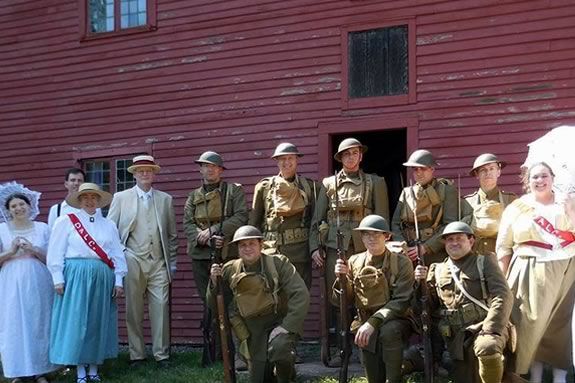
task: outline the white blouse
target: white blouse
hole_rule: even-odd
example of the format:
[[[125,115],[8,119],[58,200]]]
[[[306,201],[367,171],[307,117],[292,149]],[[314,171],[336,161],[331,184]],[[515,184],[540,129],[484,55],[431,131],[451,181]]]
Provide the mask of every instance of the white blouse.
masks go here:
[[[100,259],[98,255],[92,250],[88,246],[77,232],[68,216],[65,215],[58,218],[55,222],[50,237],[47,255],[47,266],[52,275],[52,278],[55,285],[64,283],[64,276],[63,272],[66,258],[85,258]],[[120,240],[119,233],[115,224],[102,216],[99,210],[94,215],[90,215],[83,210],[76,214],[76,215],[86,230],[114,263],[115,285],[121,287],[123,286],[123,278],[127,273],[127,265]]]

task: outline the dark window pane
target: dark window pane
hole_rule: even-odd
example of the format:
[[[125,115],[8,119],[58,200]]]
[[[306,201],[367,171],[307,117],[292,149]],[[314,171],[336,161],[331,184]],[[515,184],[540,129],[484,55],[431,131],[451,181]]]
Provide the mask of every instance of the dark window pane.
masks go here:
[[[90,24],[90,31],[96,33],[113,31],[113,25],[114,11],[113,0],[88,0],[88,8]]]
[[[123,159],[121,160],[116,160],[116,191],[122,191],[132,187],[135,185],[135,181],[133,177],[133,174],[128,172],[127,169],[132,163],[132,160]]]
[[[350,32],[348,36],[348,53],[349,61],[348,86],[350,98],[371,97],[406,94],[408,90],[408,26],[395,26],[391,27],[364,31]]]
[[[95,161],[86,161],[85,163],[86,181],[98,184],[103,189],[110,192],[110,163],[107,161],[93,160]]]

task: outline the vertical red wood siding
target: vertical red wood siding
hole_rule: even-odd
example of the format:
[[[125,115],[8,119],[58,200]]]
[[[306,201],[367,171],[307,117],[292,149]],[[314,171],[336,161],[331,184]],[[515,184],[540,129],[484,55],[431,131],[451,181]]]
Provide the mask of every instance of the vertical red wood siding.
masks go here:
[[[385,1],[357,0],[157,0],[157,30],[83,41],[78,0],[5,0],[0,3],[0,181],[17,180],[43,193],[41,218],[45,218],[49,206],[63,198],[62,172],[88,153],[131,155],[149,147],[163,167],[157,187],[174,195],[179,223],[187,193],[201,182],[193,160],[206,149],[222,152],[227,166],[226,179],[242,183],[250,196],[257,179],[277,172],[270,155],[276,144],[286,139],[298,145],[305,154],[300,167],[303,174],[320,179],[319,165],[330,153],[319,152],[318,124],[349,123],[360,131],[353,121],[382,121],[407,119],[419,122],[407,143],[409,148],[422,147],[430,149],[439,157],[441,175],[453,176],[461,172],[463,189],[472,189],[476,182],[466,174],[475,156],[486,151],[495,152],[510,163],[503,174],[503,185],[518,192],[517,171],[526,154],[526,144],[558,124],[575,123],[575,6],[571,0],[405,0]],[[396,20],[414,20],[416,41],[415,64],[416,101],[405,105],[342,110],[341,98],[341,29],[347,26]],[[173,337],[176,342],[200,342],[201,307],[186,254],[181,224],[179,270],[173,292]],[[308,337],[316,336],[317,305],[313,304],[306,328]]]

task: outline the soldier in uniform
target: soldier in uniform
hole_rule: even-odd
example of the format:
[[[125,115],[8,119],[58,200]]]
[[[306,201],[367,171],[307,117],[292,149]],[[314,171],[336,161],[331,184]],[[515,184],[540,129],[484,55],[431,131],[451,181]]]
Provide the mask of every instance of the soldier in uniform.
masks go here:
[[[199,295],[205,305],[206,292],[210,277],[211,253],[211,244],[222,251],[222,259],[226,261],[237,257],[236,247],[225,246],[231,239],[236,229],[247,223],[248,215],[244,192],[240,184],[224,182],[221,177],[225,167],[221,156],[217,152],[207,151],[200,156],[195,162],[200,164],[200,171],[203,180],[201,186],[190,193],[185,204],[183,223],[188,243],[187,251],[192,260],[192,270]],[[207,326],[211,322],[209,313],[204,309],[203,326]]]
[[[509,320],[513,303],[513,298],[506,280],[497,263],[495,257],[482,255],[472,250],[475,238],[471,227],[463,222],[455,221],[446,226],[442,235],[445,242],[445,248],[449,257],[442,262],[433,264],[428,268],[424,266],[417,266],[415,270],[415,280],[427,281],[440,318],[439,327],[453,361],[452,379],[457,383],[479,382],[486,383],[501,383],[504,367],[504,354],[510,333]]]
[[[295,352],[296,344],[303,332],[303,323],[308,311],[310,296],[307,288],[303,280],[286,257],[282,255],[270,255],[263,253],[263,235],[257,228],[247,225],[239,228],[234,235],[232,243],[237,244],[239,259],[233,260],[222,266],[214,263],[211,268],[211,280],[207,295],[208,301],[213,304],[216,292],[214,288],[217,277],[221,276],[225,292],[233,296],[229,311],[230,321],[235,334],[240,343],[239,350],[248,361],[251,383],[273,382],[274,376],[278,383],[295,382]]]
[[[313,262],[319,267],[323,267],[325,261],[327,286],[332,286],[335,280],[335,275],[330,271],[334,270],[337,257],[337,246],[336,239],[337,227],[336,223],[335,194],[337,192],[339,200],[340,229],[344,235],[343,246],[343,251],[350,255],[364,251],[365,247],[361,239],[360,233],[353,231],[364,217],[371,214],[375,214],[389,220],[389,210],[387,186],[384,178],[373,174],[365,174],[360,167],[363,155],[367,151],[367,147],[361,144],[357,139],[347,138],[341,142],[334,157],[338,161],[342,163],[342,169],[337,174],[323,179],[323,183],[319,192],[312,223],[309,241]],[[320,230],[326,238],[326,260],[320,255],[318,234]],[[336,189],[336,175],[338,188]]]
[[[416,238],[415,231],[414,207],[417,206],[417,216],[419,231],[419,237],[422,242],[419,246],[421,255],[425,257],[426,265],[436,262],[441,262],[446,256],[441,237],[441,232],[448,223],[458,220],[458,192],[447,179],[433,177],[437,164],[430,151],[421,149],[413,152],[403,165],[413,170],[415,185],[406,187],[402,191],[392,219],[392,229],[395,240],[408,242],[408,257],[414,261],[417,257],[417,250],[413,243]]]
[[[473,193],[465,196],[462,206],[462,211],[463,221],[469,224],[475,233],[475,249],[481,254],[485,254],[488,252],[495,252],[495,245],[501,218],[504,208],[517,198],[516,194],[509,192],[505,192],[499,189],[497,182],[501,174],[501,170],[506,164],[498,159],[494,154],[486,153],[477,157],[470,172],[470,176],[475,176],[479,182],[479,189]]]
[[[340,258],[336,261],[335,274],[347,276],[348,287],[344,289],[354,302],[357,312],[350,329],[355,334],[355,343],[361,348],[363,364],[368,382],[373,383],[383,382],[394,383],[402,382],[402,359],[403,347],[411,332],[411,323],[408,316],[414,281],[414,276],[412,263],[407,256],[392,252],[386,248],[386,241],[392,236],[386,219],[376,215],[368,215],[355,230],[360,232],[363,243],[368,250],[351,256],[347,266]],[[333,289],[334,299],[336,299],[341,290],[337,281]]]
[[[314,181],[297,174],[298,158],[303,156],[295,145],[288,143],[280,143],[272,156],[277,162],[279,170],[279,175],[264,178],[255,185],[252,208],[250,213],[249,224],[256,227],[262,231],[264,236],[263,252],[267,254],[275,254],[279,253],[287,256],[305,282],[309,290],[311,286],[311,264],[308,239],[311,221],[315,206],[315,196],[319,188]]]

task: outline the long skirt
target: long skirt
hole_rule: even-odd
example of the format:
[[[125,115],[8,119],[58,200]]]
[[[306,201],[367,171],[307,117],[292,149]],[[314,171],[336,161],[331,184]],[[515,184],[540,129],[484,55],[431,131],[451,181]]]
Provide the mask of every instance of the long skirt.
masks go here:
[[[535,360],[548,364],[556,368],[566,369],[570,368],[572,360],[571,355],[572,344],[571,340],[571,314],[575,300],[575,258],[563,260],[544,262],[538,262],[532,257],[516,257],[510,266],[507,280],[515,297],[511,318],[517,329],[517,349],[515,355],[515,371],[520,374],[524,374],[528,372],[530,364]]]
[[[101,261],[96,259],[68,258],[65,262],[64,274],[65,286],[63,295],[56,295],[54,302],[51,333],[50,360],[54,363],[66,365],[95,364],[102,364],[105,359],[116,358],[118,351],[117,305],[112,297],[115,279],[113,271]]]
[[[24,377],[45,374],[57,368],[49,362],[50,319],[53,299],[53,287],[51,275],[45,265],[35,258],[16,258],[5,263],[0,270],[0,301],[2,305],[0,312],[0,352],[3,372],[6,378]]]

